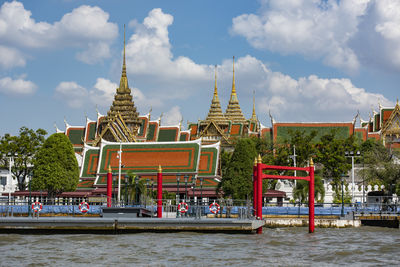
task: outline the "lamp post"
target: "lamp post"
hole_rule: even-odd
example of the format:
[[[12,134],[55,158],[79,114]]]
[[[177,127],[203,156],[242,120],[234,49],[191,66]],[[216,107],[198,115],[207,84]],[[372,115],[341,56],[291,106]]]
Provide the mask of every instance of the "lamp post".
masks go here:
[[[31,176],[28,184],[29,192],[28,207],[28,217],[30,217],[31,213],[31,181],[32,177]]]
[[[139,204],[139,200],[138,187],[139,176],[137,176],[134,178],[135,184],[135,200],[137,206]]]
[[[354,191],[354,157],[358,157],[362,155],[361,154],[360,151],[356,151],[356,155],[354,155],[354,151],[345,151],[345,157],[350,157],[352,160],[352,201],[355,202]]]
[[[180,215],[178,210],[178,206],[180,202],[179,184],[180,180],[180,173],[177,173],[177,193],[176,197],[177,213],[177,217],[179,217],[179,215]]]
[[[203,202],[202,194],[203,180],[205,178],[201,177],[200,180],[200,196],[201,206]]]
[[[205,178],[201,177],[200,180],[200,216],[202,216],[203,201],[202,194],[203,179]]]
[[[187,200],[187,189],[188,175],[186,174],[184,175],[185,187],[185,203]]]
[[[128,178],[125,174],[124,178],[125,184],[125,194],[124,205],[127,205],[128,203]]]
[[[344,214],[344,193],[343,189],[344,181],[342,177],[341,186],[342,195],[341,198],[342,198],[341,201],[341,215],[343,218]]]
[[[149,179],[147,177],[146,182],[146,187],[145,202],[145,206],[147,209],[147,202],[148,192],[149,188],[148,190],[149,183]]]
[[[197,204],[195,202],[195,190],[197,177],[195,176],[194,175],[193,182],[193,204]]]

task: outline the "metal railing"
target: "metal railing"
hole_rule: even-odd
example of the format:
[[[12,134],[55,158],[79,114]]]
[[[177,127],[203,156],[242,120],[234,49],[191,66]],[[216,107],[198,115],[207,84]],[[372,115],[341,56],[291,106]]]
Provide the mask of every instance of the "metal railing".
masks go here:
[[[177,204],[175,200],[166,199],[162,201],[163,217],[170,218],[238,218],[240,219],[253,218],[253,208],[251,201],[218,199],[205,202],[189,200],[185,201],[182,200]],[[16,201],[0,200],[0,217],[7,216],[31,216],[35,215],[46,216],[102,216],[102,208],[107,206],[107,202],[87,202],[90,208],[86,211],[81,211],[79,201],[66,202],[48,200],[44,203],[40,203],[41,209],[36,211],[32,209],[33,202],[20,200]],[[396,214],[400,215],[400,204],[394,203],[371,203],[357,204],[315,203],[315,216],[341,216],[352,213],[363,214]],[[308,215],[308,205],[296,203],[281,203],[279,204],[263,203],[262,211],[263,215],[270,215],[274,216],[284,215],[299,216]],[[145,202],[137,204],[121,203],[112,202],[112,207],[139,207],[147,209],[151,212],[152,216],[156,217],[157,207],[155,200],[149,200]]]

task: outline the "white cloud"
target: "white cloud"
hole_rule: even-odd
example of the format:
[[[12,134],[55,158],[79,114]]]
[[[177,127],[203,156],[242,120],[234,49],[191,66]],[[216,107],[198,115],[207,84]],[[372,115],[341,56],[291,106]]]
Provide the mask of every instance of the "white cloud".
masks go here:
[[[21,67],[25,66],[26,62],[25,58],[22,55],[18,50],[13,48],[0,45],[0,67],[4,69],[7,69],[15,67]]]
[[[238,64],[234,66],[237,73],[245,73],[250,69],[253,75],[241,81],[242,85],[237,88],[239,96],[239,100],[243,105],[243,100],[240,95],[249,95],[252,89],[255,89],[257,98],[256,103],[256,107],[260,117],[262,117],[270,111],[277,120],[284,121],[350,121],[357,112],[358,109],[366,119],[370,111],[371,105],[375,106],[380,102],[384,105],[394,105],[382,95],[367,92],[365,89],[356,87],[349,79],[326,79],[313,75],[296,79],[279,72],[274,72],[267,68],[264,63],[251,56],[248,56],[238,59]],[[251,80],[251,83],[245,80]]]
[[[24,80],[25,79],[17,79],[13,80],[13,79],[9,77],[5,77],[5,78],[0,79],[0,93],[11,95],[29,95],[33,94],[36,90],[37,87],[33,82]]]
[[[257,14],[243,14],[234,18],[232,26],[232,33],[245,37],[252,46],[259,49],[266,49],[283,54],[300,54],[307,58],[320,59],[326,64],[351,73],[359,70],[361,63],[371,64],[378,68],[385,67],[400,69],[400,2],[389,0],[359,0],[355,1],[313,0],[286,1],[276,0],[262,1],[262,6]]]
[[[164,97],[169,99],[178,98],[185,98],[196,89],[196,84],[212,79],[213,67],[208,65],[203,65],[197,64],[188,57],[181,56],[174,58],[171,49],[168,28],[173,23],[173,16],[164,13],[161,9],[157,8],[150,11],[148,15],[140,25],[137,21],[132,21],[128,24],[134,28],[135,32],[129,39],[126,46],[127,66],[128,72],[132,74],[139,74],[150,86],[154,86],[155,94],[160,94],[158,90],[162,89]],[[164,83],[163,88],[155,88],[159,83]],[[180,87],[180,91],[175,89]]]
[[[110,57],[109,47],[111,43],[118,35],[118,29],[117,25],[108,21],[110,15],[97,6],[93,7],[84,5],[79,7],[64,15],[59,22],[57,21],[52,24],[45,22],[36,22],[32,17],[32,13],[24,8],[23,4],[14,0],[13,2],[5,2],[0,9],[0,45],[14,50],[19,49],[15,53],[19,54],[20,60],[24,60],[21,55],[21,50],[28,49],[37,49],[50,48],[55,49],[61,47],[74,47],[85,50],[77,53],[77,58],[82,61],[91,64],[101,61],[102,59]],[[0,63],[8,67],[14,67],[14,65]]]
[[[180,109],[180,107],[176,106],[175,106],[165,113],[162,119],[162,125],[178,125],[182,119],[182,115]]]
[[[79,108],[83,106],[85,102],[88,98],[88,94],[87,89],[79,85],[75,82],[62,82],[56,87],[55,92],[55,97],[62,100],[66,102],[69,107],[74,108]]]
[[[92,102],[102,107],[105,107],[110,106],[113,100],[114,94],[116,93],[116,89],[118,86],[117,84],[112,82],[109,80],[102,78],[98,78],[92,90],[89,91],[89,97]]]

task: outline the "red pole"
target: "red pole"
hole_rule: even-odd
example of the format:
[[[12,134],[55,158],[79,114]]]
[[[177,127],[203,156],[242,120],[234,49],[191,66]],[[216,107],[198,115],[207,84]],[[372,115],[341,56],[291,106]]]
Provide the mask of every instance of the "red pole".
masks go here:
[[[111,166],[109,165],[107,176],[107,207],[111,207],[112,201],[112,175]]]
[[[257,173],[257,159],[256,157],[254,162],[253,169],[253,207],[254,213],[253,211],[254,216],[257,216],[256,212],[257,206]]]
[[[159,166],[157,176],[157,218],[162,218],[162,170],[161,166]]]
[[[309,233],[313,233],[315,228],[314,219],[314,164],[312,158],[310,160],[310,164],[309,169],[310,167],[309,174],[310,178],[309,185]]]
[[[257,164],[257,217],[260,219],[262,219],[262,163],[261,165],[262,161],[260,154],[258,157]],[[257,234],[262,234],[262,227],[259,227],[257,230]]]

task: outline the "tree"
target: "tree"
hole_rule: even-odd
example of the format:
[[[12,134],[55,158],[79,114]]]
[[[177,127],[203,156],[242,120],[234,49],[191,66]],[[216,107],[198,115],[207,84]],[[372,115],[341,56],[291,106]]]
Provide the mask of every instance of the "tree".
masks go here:
[[[252,189],[252,182],[253,166],[254,160],[257,154],[256,152],[255,145],[251,139],[247,138],[243,138],[238,140],[233,153],[226,169],[226,173],[223,175],[220,187],[223,191],[226,196],[230,196],[234,199],[245,199],[251,195]]]
[[[305,180],[298,180],[295,187],[293,189],[293,193],[294,199],[297,199],[302,203],[308,202],[309,186],[309,182]],[[321,176],[318,173],[318,171],[315,172],[314,181],[314,196],[316,201],[318,202],[322,202],[324,201],[325,191]]]
[[[12,167],[12,173],[17,179],[18,184],[18,188],[21,192],[26,189],[26,180],[27,176],[31,175],[32,167],[32,162],[37,152],[42,145],[45,139],[46,131],[42,129],[38,129],[35,131],[26,127],[21,127],[18,136],[12,136],[9,134],[5,134],[0,140],[0,156],[2,156],[2,160],[0,162],[0,167],[8,169],[10,163],[7,154],[14,155],[14,163]]]
[[[394,193],[399,194],[400,192],[400,165],[394,162],[395,155],[390,152],[393,152],[384,147],[380,141],[370,140],[366,140],[361,146],[361,151],[363,155],[366,167],[363,171],[362,175],[366,180],[370,184],[377,184],[384,185],[386,191],[390,196]]]
[[[346,139],[336,139],[336,132],[332,130],[332,132],[321,137],[320,141],[317,145],[316,163],[323,164],[322,175],[326,180],[331,180],[335,192],[338,193],[340,189],[341,180],[343,175],[347,173],[351,168],[351,164],[347,163],[347,159],[345,156],[345,150],[351,150],[355,151],[354,142],[354,137],[350,137]]]
[[[34,160],[33,177],[31,185],[33,190],[47,190],[49,198],[54,198],[56,195],[66,191],[74,191],[79,181],[79,174],[78,165],[72,145],[70,141],[66,135],[62,133],[56,133],[47,138],[37,154]]]

